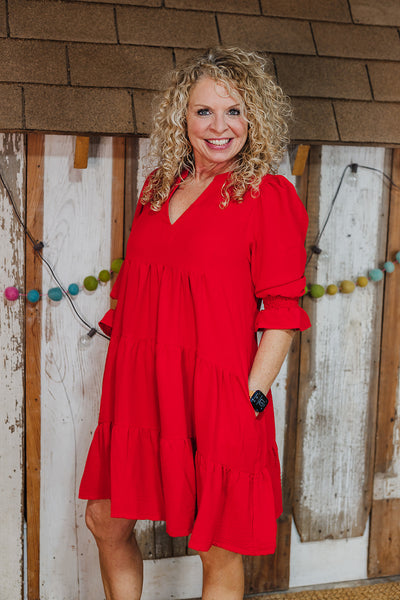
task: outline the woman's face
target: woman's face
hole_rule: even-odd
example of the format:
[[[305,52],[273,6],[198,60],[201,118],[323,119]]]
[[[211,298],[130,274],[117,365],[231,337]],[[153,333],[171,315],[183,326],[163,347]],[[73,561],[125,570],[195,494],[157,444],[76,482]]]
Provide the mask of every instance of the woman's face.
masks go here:
[[[190,90],[187,114],[187,134],[193,149],[196,168],[213,168],[219,165],[223,171],[229,167],[246,142],[248,131],[248,123],[243,114],[243,108],[239,95],[230,96],[228,91],[224,84],[207,77],[203,77]]]

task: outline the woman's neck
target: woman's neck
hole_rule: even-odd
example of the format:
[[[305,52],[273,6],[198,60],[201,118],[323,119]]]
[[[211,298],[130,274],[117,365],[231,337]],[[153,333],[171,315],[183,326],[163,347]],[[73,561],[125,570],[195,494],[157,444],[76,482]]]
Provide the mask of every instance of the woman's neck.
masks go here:
[[[217,175],[228,172],[233,167],[233,162],[229,160],[229,162],[217,164],[207,165],[195,165],[195,170],[192,177],[195,182],[199,183],[204,182],[211,179]]]

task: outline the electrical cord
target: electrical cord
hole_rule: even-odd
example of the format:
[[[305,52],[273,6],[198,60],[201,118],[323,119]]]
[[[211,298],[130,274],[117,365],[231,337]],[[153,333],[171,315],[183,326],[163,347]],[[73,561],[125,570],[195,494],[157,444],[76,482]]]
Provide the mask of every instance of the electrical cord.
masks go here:
[[[311,251],[308,256],[306,263],[306,267],[315,253],[320,255],[321,251],[319,247],[319,243],[331,215],[345,176],[348,169],[350,169],[352,173],[356,173],[359,168],[376,172],[383,176],[390,184],[393,187],[400,190],[400,186],[394,183],[391,177],[381,170],[376,168],[356,163],[349,163],[344,168],[339,181],[338,185],[331,202],[329,210],[324,222],[315,239],[314,243],[311,247]]]
[[[49,270],[52,276],[62,291],[69,302],[74,312],[83,325],[89,329],[88,336],[91,337],[96,334],[108,340],[111,338],[89,324],[85,318],[80,313],[77,309],[71,297],[60,281],[55,272],[54,268],[46,258],[42,255],[41,251],[44,247],[44,242],[35,240],[21,216],[15,203],[11,192],[1,172],[0,173],[0,180],[6,192],[16,217],[24,231],[25,234],[29,239],[36,254]]]

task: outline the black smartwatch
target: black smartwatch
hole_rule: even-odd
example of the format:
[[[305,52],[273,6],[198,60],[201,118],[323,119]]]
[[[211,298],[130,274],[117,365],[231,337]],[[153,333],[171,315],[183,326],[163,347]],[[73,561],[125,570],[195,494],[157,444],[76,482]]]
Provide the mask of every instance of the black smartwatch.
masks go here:
[[[258,412],[262,412],[266,407],[268,403],[268,399],[264,394],[262,391],[258,390],[254,391],[254,392],[250,391],[250,402],[252,403],[254,410]]]

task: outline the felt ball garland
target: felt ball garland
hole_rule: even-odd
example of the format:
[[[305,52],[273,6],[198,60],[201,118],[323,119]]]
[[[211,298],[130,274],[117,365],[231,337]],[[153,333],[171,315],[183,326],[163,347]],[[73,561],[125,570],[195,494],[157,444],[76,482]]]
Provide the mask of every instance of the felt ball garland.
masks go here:
[[[68,289],[68,293],[71,297],[75,297],[84,289],[90,292],[94,292],[98,287],[99,282],[105,284],[110,281],[113,273],[118,274],[123,264],[123,259],[121,258],[112,261],[110,270],[103,269],[99,273],[98,277],[91,275],[85,277],[82,286],[76,283],[69,284]],[[22,296],[26,296],[27,301],[33,304],[37,303],[41,297],[46,296],[54,302],[58,302],[62,300],[64,293],[60,287],[54,287],[48,290],[47,294],[41,294],[37,289],[31,289],[25,295],[14,286],[9,286],[4,291],[5,298],[10,301],[15,301]]]
[[[352,294],[357,287],[364,288],[368,285],[369,281],[378,282],[383,280],[385,272],[389,274],[393,273],[395,269],[395,263],[400,264],[400,251],[398,251],[395,256],[394,262],[390,261],[385,261],[381,268],[374,268],[369,271],[368,276],[359,276],[355,282],[351,280],[342,280],[338,286],[334,284],[329,284],[325,289],[322,285],[316,284],[311,284],[306,286],[305,293],[316,299],[320,298],[326,294],[329,296],[334,296],[339,292],[343,294]]]

